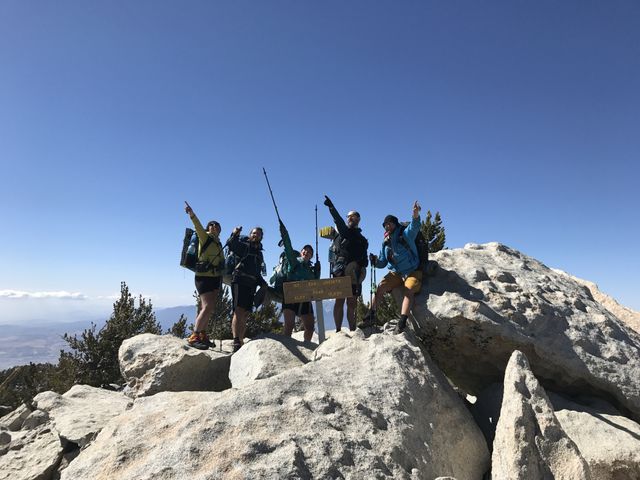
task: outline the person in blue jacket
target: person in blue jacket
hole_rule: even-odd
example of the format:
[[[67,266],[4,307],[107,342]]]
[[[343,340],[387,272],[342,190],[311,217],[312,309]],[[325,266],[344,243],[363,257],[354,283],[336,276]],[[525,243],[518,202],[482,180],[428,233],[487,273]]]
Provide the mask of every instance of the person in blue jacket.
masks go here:
[[[401,333],[406,328],[407,318],[413,303],[414,295],[418,293],[422,286],[422,272],[419,268],[420,262],[415,239],[421,227],[420,214],[421,207],[416,200],[413,206],[411,223],[406,227],[401,226],[396,216],[388,215],[384,218],[383,226],[385,230],[383,244],[379,255],[370,254],[369,258],[373,266],[380,268],[388,267],[389,272],[382,280],[378,286],[369,312],[358,327],[363,328],[371,326],[375,323],[375,312],[377,303],[381,301],[383,295],[398,287],[404,287],[404,296],[401,308],[401,316],[394,333]]]

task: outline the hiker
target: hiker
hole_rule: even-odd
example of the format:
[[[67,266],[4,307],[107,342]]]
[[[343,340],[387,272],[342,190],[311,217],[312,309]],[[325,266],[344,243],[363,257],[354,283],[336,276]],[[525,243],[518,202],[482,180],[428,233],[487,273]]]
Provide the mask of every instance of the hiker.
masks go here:
[[[385,230],[384,239],[379,256],[372,254],[368,257],[375,268],[388,267],[390,271],[382,280],[378,286],[370,310],[358,327],[365,328],[375,324],[375,316],[376,306],[381,300],[384,294],[389,292],[398,287],[404,287],[404,297],[402,302],[400,319],[395,329],[395,333],[402,333],[406,327],[407,319],[413,303],[414,295],[421,290],[423,272],[419,269],[420,261],[415,241],[421,227],[420,214],[421,207],[416,200],[413,206],[411,223],[405,227],[401,226],[396,216],[388,215],[384,218],[383,226]]]
[[[345,222],[328,196],[325,195],[324,203],[329,209],[337,229],[337,235],[333,239],[331,249],[334,260],[331,266],[331,276],[336,277],[350,276],[352,285],[352,296],[346,299],[347,307],[347,320],[351,331],[356,330],[356,311],[357,297],[361,295],[362,289],[362,283],[365,279],[368,262],[367,256],[368,240],[363,236],[359,227],[360,215],[357,211],[349,211]],[[341,330],[343,318],[345,298],[336,298],[333,313],[337,333]]]
[[[219,239],[221,227],[217,221],[209,221],[205,229],[189,204],[185,202],[185,211],[192,220],[198,239],[198,260],[195,267],[195,286],[200,299],[201,308],[196,318],[193,333],[188,337],[187,341],[190,346],[200,349],[206,349],[215,347],[215,343],[209,339],[207,333],[208,323],[220,291],[224,262],[223,247]]]
[[[312,267],[311,262],[314,251],[311,245],[305,245],[300,252],[299,256],[294,250],[287,229],[280,220],[280,231],[287,263],[286,268],[287,271],[281,273],[283,276],[283,282],[292,281],[312,280],[320,278],[320,264],[318,260]],[[284,329],[284,335],[291,337],[294,328],[296,315],[301,319],[304,329],[304,342],[310,342],[313,336],[315,319],[313,309],[310,301],[298,303],[283,303]]]
[[[236,255],[237,261],[231,274],[231,285],[233,304],[232,331],[233,337],[233,352],[238,351],[242,346],[246,329],[246,321],[253,308],[257,287],[267,284],[262,276],[264,261],[262,251],[262,245],[263,231],[261,227],[254,227],[248,236],[240,236],[241,226],[235,227],[228,241],[230,254]]]

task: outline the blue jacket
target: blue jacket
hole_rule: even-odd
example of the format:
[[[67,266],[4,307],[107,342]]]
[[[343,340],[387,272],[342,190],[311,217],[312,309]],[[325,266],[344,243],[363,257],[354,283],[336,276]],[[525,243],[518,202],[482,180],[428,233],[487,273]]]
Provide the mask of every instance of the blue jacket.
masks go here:
[[[415,239],[421,227],[421,223],[419,218],[413,218],[411,223],[405,228],[398,226],[391,235],[390,240],[386,240],[383,244],[375,267],[382,268],[388,266],[389,270],[403,275],[407,275],[417,269],[419,265],[419,257],[415,243]]]

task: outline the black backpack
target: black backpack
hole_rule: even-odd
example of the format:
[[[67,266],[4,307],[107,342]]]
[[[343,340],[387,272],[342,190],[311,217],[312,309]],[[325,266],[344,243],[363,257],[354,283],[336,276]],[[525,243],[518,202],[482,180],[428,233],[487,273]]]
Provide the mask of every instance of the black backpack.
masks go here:
[[[199,242],[197,234],[194,230],[186,227],[181,254],[180,266],[194,272],[197,272],[196,266],[198,263],[198,252]],[[213,239],[209,237],[203,246],[202,253],[206,250],[213,240]]]

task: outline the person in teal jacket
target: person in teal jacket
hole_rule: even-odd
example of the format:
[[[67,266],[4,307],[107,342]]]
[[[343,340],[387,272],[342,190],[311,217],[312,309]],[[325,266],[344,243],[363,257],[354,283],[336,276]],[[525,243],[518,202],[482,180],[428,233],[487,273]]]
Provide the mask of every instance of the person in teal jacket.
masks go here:
[[[310,264],[314,251],[312,246],[307,244],[302,249],[299,254],[293,249],[288,231],[280,220],[280,230],[288,267],[286,272],[283,272],[285,276],[285,282],[290,281],[298,281],[320,279],[320,263]],[[284,329],[284,335],[291,336],[295,325],[295,316],[300,317],[304,328],[304,341],[311,341],[314,331],[315,318],[311,302],[303,302],[299,303],[283,303]]]
[[[377,303],[381,301],[383,295],[398,287],[404,287],[404,296],[401,308],[401,316],[396,328],[396,333],[401,333],[406,327],[407,318],[413,303],[414,295],[418,293],[422,286],[422,272],[419,268],[420,262],[419,256],[415,242],[416,237],[421,228],[420,213],[421,208],[416,200],[413,206],[411,223],[405,227],[401,226],[397,217],[388,214],[383,221],[384,238],[379,256],[370,254],[370,262],[377,268],[388,267],[389,271],[377,287],[370,311],[360,324],[360,328],[371,326],[375,323],[375,312]]]

